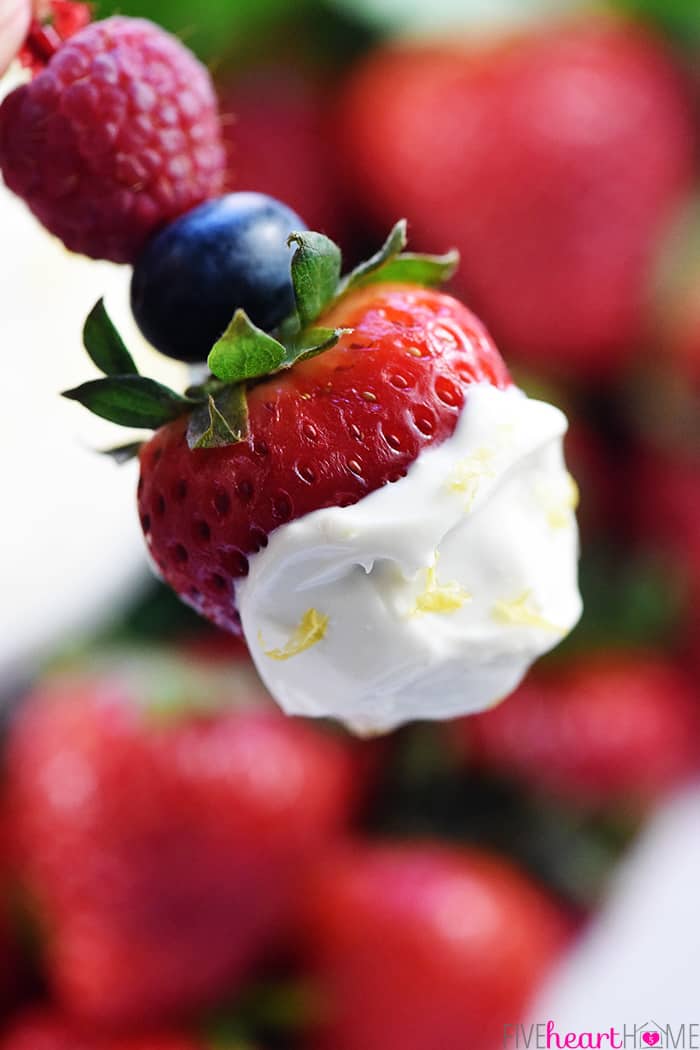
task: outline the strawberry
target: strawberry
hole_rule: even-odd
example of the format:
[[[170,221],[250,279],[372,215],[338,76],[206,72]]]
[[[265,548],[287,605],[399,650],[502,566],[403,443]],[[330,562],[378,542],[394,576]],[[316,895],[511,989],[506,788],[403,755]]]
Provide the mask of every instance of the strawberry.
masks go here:
[[[5,844],[6,830],[4,826],[0,857],[3,866],[0,875],[0,1016],[4,1016],[8,1008],[15,1002],[22,990],[27,976],[18,941],[18,930],[13,911],[12,874],[13,863]]]
[[[373,490],[402,476],[424,447],[451,436],[469,383],[481,381],[507,386],[507,372],[481,325],[463,305],[440,293],[404,284],[357,291],[319,322],[325,327],[347,327],[334,349],[254,388],[248,398],[250,436],[234,446],[193,454],[186,442],[187,420],[180,419],[161,429],[141,453],[140,516],[151,554],[168,584],[221,627],[233,628],[232,581],[246,574],[248,556],[261,549],[275,526],[324,507],[354,503]]]
[[[506,701],[496,709],[454,724],[449,732],[458,750],[477,766],[518,781],[532,789],[589,808],[614,805],[647,806],[700,770],[700,697],[692,681],[668,659],[643,652],[584,656],[571,665],[534,674]]]
[[[681,598],[681,621],[679,625],[679,648],[694,675],[700,668],[700,620],[697,613],[700,593],[700,455],[691,441],[678,446],[671,441],[664,447],[656,447],[646,440],[637,445],[633,461],[632,514],[634,537],[642,548],[658,560],[675,590]],[[684,418],[680,412],[674,417],[666,417],[665,424],[660,415],[657,421],[663,428],[658,435],[668,442],[669,431]]]
[[[35,1008],[14,1020],[7,1031],[0,1038],[0,1050],[206,1050],[205,1043],[192,1037],[182,1034],[152,1033],[146,1036],[107,1037],[102,1033],[84,1029],[50,1008],[39,1009]]]
[[[44,0],[32,5],[39,16],[33,19],[19,56],[21,63],[35,74],[39,73],[59,46],[89,24],[91,17],[91,9],[89,4],[70,0]]]
[[[700,274],[695,274],[695,283],[679,292],[677,299],[671,306],[671,310],[667,316],[664,334],[664,341],[668,365],[679,375],[696,397],[700,397]]]
[[[172,417],[141,450],[138,498],[141,523],[154,561],[166,581],[185,600],[220,627],[238,631],[233,585],[248,572],[248,557],[260,550],[276,527],[320,508],[351,505],[380,487],[402,477],[423,449],[446,440],[453,432],[471,384],[482,382],[506,389],[511,383],[506,367],[482,324],[460,302],[429,287],[454,271],[454,258],[404,255],[405,223],[398,223],[379,254],[339,283],[340,250],[319,233],[293,235],[298,247],[291,264],[298,314],[277,329],[286,346],[255,327],[240,309],[208,358],[215,378],[188,392],[188,401],[134,374],[86,383],[66,395],[120,423],[150,422],[144,411],[144,394],[155,409],[153,423]],[[122,346],[115,365],[92,352],[105,371],[133,370],[133,363]],[[196,402],[209,396],[208,408],[203,415]]]
[[[398,207],[409,216],[417,243],[455,243],[462,256],[460,284],[501,345],[539,368],[585,379],[607,378],[626,364],[642,331],[651,263],[663,228],[694,176],[694,119],[685,87],[659,40],[623,21],[592,20],[548,28],[481,47],[454,41],[420,47],[396,45],[370,56],[351,76],[338,114],[339,142],[348,182],[364,209],[381,222]]]
[[[123,662],[47,680],[25,702],[12,729],[9,748],[9,791],[21,872],[45,933],[45,966],[58,1001],[73,1015],[95,1024],[115,1026],[167,1022],[233,992],[271,943],[283,937],[297,902],[299,881],[306,865],[347,820],[355,798],[354,772],[346,748],[332,738],[258,706],[258,693],[225,687],[226,676],[206,677],[176,662],[134,664]]]
[[[326,859],[309,887],[306,942],[310,970],[315,974],[326,1021],[311,1044],[316,1050],[436,1050],[494,1050],[503,1038],[504,1025],[518,1022],[541,979],[565,946],[570,925],[557,904],[506,861],[475,849],[464,850],[429,844],[359,844]]]
[[[664,244],[655,276],[651,331],[647,353],[639,365],[635,408],[638,428],[661,445],[677,444],[690,449],[700,450],[700,227],[700,211],[694,200],[689,207],[682,209]]]

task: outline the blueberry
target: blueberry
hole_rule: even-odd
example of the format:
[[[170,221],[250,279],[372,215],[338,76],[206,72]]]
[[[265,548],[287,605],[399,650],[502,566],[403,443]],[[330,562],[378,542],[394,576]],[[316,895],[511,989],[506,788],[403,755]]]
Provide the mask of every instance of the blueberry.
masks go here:
[[[131,287],[131,304],[136,323],[152,345],[169,356],[189,362],[205,361],[211,348],[228,325],[236,309],[242,307],[256,325],[270,332],[295,308],[289,267],[293,250],[286,245],[289,233],[307,229],[303,222],[292,210],[273,198],[254,192],[238,192],[204,203],[171,223],[150,240],[135,267]]]

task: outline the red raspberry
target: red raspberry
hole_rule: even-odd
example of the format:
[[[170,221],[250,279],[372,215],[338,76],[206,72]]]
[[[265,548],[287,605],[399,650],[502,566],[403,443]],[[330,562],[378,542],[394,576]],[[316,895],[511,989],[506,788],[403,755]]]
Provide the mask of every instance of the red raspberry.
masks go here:
[[[159,227],[221,190],[225,163],[214,91],[208,72],[180,42],[146,20],[116,17],[88,26],[65,43],[35,79],[11,93],[0,108],[0,165],[7,186],[24,199],[36,216],[73,251],[118,262],[133,262],[148,236]]]

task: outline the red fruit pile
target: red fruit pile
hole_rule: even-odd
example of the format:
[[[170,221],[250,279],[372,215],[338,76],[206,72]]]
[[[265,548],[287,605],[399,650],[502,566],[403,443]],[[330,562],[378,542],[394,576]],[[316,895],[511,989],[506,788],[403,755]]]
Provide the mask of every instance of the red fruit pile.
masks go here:
[[[9,757],[11,807],[17,832],[21,874],[46,929],[46,965],[53,990],[69,1012],[89,1021],[115,1025],[157,1022],[187,1013],[235,990],[289,922],[305,865],[349,817],[355,792],[349,755],[338,741],[268,711],[244,708],[219,715],[179,718],[152,711],[118,677],[70,679],[45,686],[24,707],[13,733]]]
[[[39,961],[52,1001],[18,1014],[0,1039],[3,1050],[237,1050],[236,1031],[257,1039],[244,1005],[257,974],[271,972],[307,988],[306,1004],[285,1021],[312,1046],[364,1050],[401,1044],[407,1050],[458,1049],[485,1050],[489,1027],[521,1016],[534,992],[569,940],[570,924],[564,907],[505,859],[438,844],[364,844],[359,837],[342,842],[377,769],[363,746],[343,742],[323,730],[284,717],[270,706],[239,653],[230,667],[161,655],[158,661],[126,655],[46,679],[23,703],[9,731],[6,798],[15,853],[4,861],[19,884],[38,935]],[[228,1007],[230,1040],[220,1018],[212,1028],[209,1007]]]

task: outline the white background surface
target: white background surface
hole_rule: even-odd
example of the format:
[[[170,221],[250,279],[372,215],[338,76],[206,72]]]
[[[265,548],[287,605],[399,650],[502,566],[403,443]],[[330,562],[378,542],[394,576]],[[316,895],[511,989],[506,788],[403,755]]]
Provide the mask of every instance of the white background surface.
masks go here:
[[[121,468],[92,450],[132,441],[134,433],[96,419],[80,406],[59,397],[59,391],[98,375],[82,347],[81,332],[85,315],[103,293],[110,311],[142,369],[154,377],[183,387],[185,368],[151,351],[136,332],[128,308],[129,269],[70,255],[38,225],[25,207],[0,184],[0,341],[4,388],[0,418],[0,696],[10,688],[14,678],[27,676],[46,653],[77,631],[107,617],[148,573],[135,505],[136,463]]]
[[[607,1031],[613,1024],[618,1031],[624,1026],[642,1025],[651,1019],[663,1027],[700,1022],[700,787],[671,801],[650,823],[638,844],[617,873],[606,902],[590,928],[533,1008],[532,1021],[543,1022],[553,1018],[559,1031]]]

